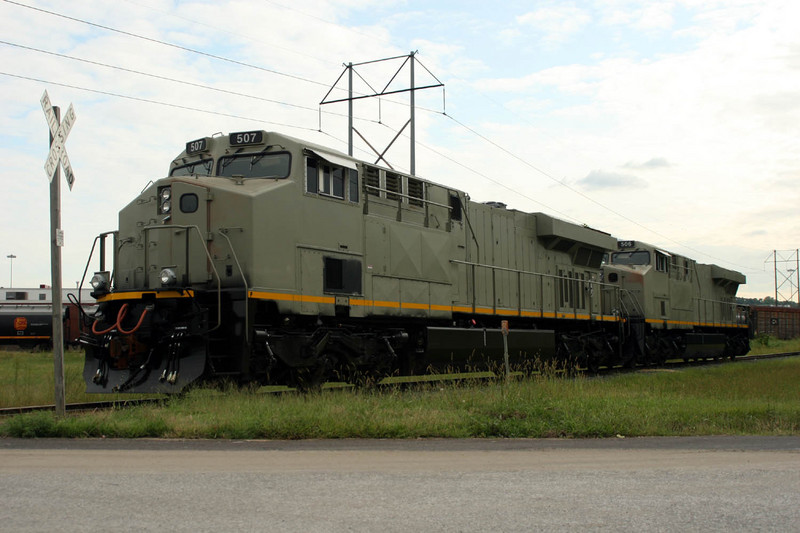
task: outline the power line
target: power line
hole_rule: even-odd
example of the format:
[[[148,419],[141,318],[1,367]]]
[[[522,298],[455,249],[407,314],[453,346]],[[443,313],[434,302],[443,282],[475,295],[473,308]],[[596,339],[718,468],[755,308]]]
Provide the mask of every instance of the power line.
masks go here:
[[[134,74],[208,90],[231,95],[277,104],[308,111],[319,112],[335,116],[345,117],[346,115],[342,113],[320,111],[319,109],[248,94],[214,87],[193,82],[145,72],[91,60],[45,50],[0,40],[0,44],[4,44],[10,46],[58,57],[93,65],[117,70]],[[353,117],[358,120],[377,123],[377,120],[357,117]]]
[[[193,53],[221,61],[262,71],[281,76],[313,84],[327,87],[326,84],[296,75],[284,73],[276,70],[247,63],[217,55],[149,37],[144,36],[92,22],[36,7],[24,4],[11,0],[3,0],[4,2],[47,14],[53,16],[98,28],[146,41],[181,50]]]
[[[282,72],[272,69],[251,64],[195,49],[126,31],[74,17],[17,2],[13,0],[3,0],[4,2],[44,13],[53,16],[57,17],[128,36],[134,38],[193,53],[221,61],[262,71],[329,88],[328,84],[299,76]],[[407,105],[404,103],[394,101],[387,99],[387,102],[399,105]],[[425,110],[435,112],[434,110],[419,108]],[[344,90],[337,87],[336,90]]]
[[[463,168],[468,171],[489,181],[526,199],[534,203],[543,207],[579,224],[582,223],[573,217],[539,201],[500,181],[478,171],[444,154],[421,142],[417,141],[419,145],[447,160]]]
[[[431,152],[442,158],[447,160],[456,165],[494,184],[520,196],[550,211],[552,211],[578,224],[582,224],[582,222],[568,214],[565,213],[527,195],[501,181],[491,177],[445,154],[422,142],[417,139],[416,143]],[[403,132],[402,136],[408,140],[409,136]],[[391,129],[391,127],[381,122],[382,126]],[[446,115],[446,113],[438,112],[439,115]],[[360,150],[365,153],[369,153],[363,150]]]
[[[231,95],[284,105],[295,108],[317,112],[316,108],[298,105],[253,95],[213,87],[184,80],[177,79],[136,70],[91,60],[45,50],[0,40],[0,44],[11,46],[40,53],[93,65],[103,67],[171,82],[214,91]]]
[[[213,29],[214,33],[225,33],[239,38],[243,38],[269,46],[272,49],[277,49],[302,56],[306,58],[314,60],[322,64],[329,65],[331,61],[273,43],[275,42],[266,41],[249,36],[242,33],[228,30],[218,24],[208,24],[202,21],[183,16],[173,12],[163,10],[155,7],[130,0],[123,0],[128,3],[136,6],[144,8],[175,18],[188,22],[195,26],[198,25]]]
[[[285,127],[317,132],[317,129],[265,120],[261,119],[191,107],[183,105],[149,99],[94,89],[48,80],[4,72],[0,71],[0,75],[41,83],[49,84],[82,91],[116,97],[141,102],[179,109],[192,111],[231,118],[251,121]]]
[[[442,114],[460,126],[504,153],[553,181],[594,204],[627,221],[663,239],[695,253],[745,269],[753,270],[752,268],[742,265],[717,257],[684,244],[638,222],[563,182],[519,156],[465,124],[449,114],[444,113]],[[514,189],[508,188],[518,194],[523,195]]]

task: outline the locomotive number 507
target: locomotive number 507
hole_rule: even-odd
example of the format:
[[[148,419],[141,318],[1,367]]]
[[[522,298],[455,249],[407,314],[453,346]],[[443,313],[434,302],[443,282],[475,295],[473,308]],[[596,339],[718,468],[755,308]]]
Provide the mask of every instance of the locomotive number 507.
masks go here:
[[[259,131],[250,131],[248,132],[239,132],[230,134],[229,139],[231,145],[238,145],[257,144],[262,142],[263,136],[263,132]]]

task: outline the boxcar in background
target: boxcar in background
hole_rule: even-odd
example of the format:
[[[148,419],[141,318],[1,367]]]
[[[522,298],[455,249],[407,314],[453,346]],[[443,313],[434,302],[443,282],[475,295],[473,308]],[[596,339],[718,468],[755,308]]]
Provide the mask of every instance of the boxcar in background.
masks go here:
[[[791,339],[800,337],[800,308],[768,306],[752,306],[751,310],[753,317],[753,323],[756,335],[760,334],[764,334],[783,339]]]

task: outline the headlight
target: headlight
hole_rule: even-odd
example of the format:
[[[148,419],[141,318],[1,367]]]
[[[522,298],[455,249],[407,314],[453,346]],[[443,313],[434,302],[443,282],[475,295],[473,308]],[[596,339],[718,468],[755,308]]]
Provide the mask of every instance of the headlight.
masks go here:
[[[175,286],[177,279],[177,277],[174,271],[170,268],[165,268],[161,270],[160,279],[162,286]]]
[[[171,211],[171,186],[166,186],[160,188],[158,192],[158,214],[169,214]]]
[[[95,292],[104,292],[108,291],[109,285],[109,272],[104,271],[102,272],[96,272],[91,279],[90,283]]]

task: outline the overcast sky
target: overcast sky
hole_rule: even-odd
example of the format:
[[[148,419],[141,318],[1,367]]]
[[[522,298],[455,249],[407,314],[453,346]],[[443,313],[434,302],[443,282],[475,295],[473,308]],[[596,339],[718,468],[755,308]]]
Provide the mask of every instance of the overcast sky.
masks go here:
[[[10,285],[12,253],[14,287],[50,284],[49,189],[43,166],[48,152],[48,129],[39,101],[46,89],[54,105],[75,108],[77,119],[66,145],[76,178],[74,190],[62,189],[64,287],[79,281],[95,234],[117,228],[117,212],[151,181],[165,176],[169,163],[190,140],[222,132],[261,129],[278,131],[346,151],[346,103],[318,106],[347,64],[417,52],[416,85],[444,83],[445,87],[417,92],[417,175],[465,190],[477,201],[500,201],[523,211],[539,211],[606,231],[619,239],[649,241],[667,250],[743,272],[749,280],[739,295],[761,297],[773,294],[772,250],[795,250],[800,242],[800,1],[672,0],[503,1],[284,0],[212,1],[139,0],[87,1],[0,0],[0,145],[2,192],[0,196],[0,287]],[[355,105],[356,127],[381,151],[408,118],[407,94],[376,101],[359,100]],[[399,60],[360,67],[357,92],[383,88],[403,63]],[[408,139],[402,136],[387,157],[396,168],[409,169]],[[406,65],[390,88],[407,88],[409,73]],[[356,157],[375,160],[366,144],[356,143]]]

